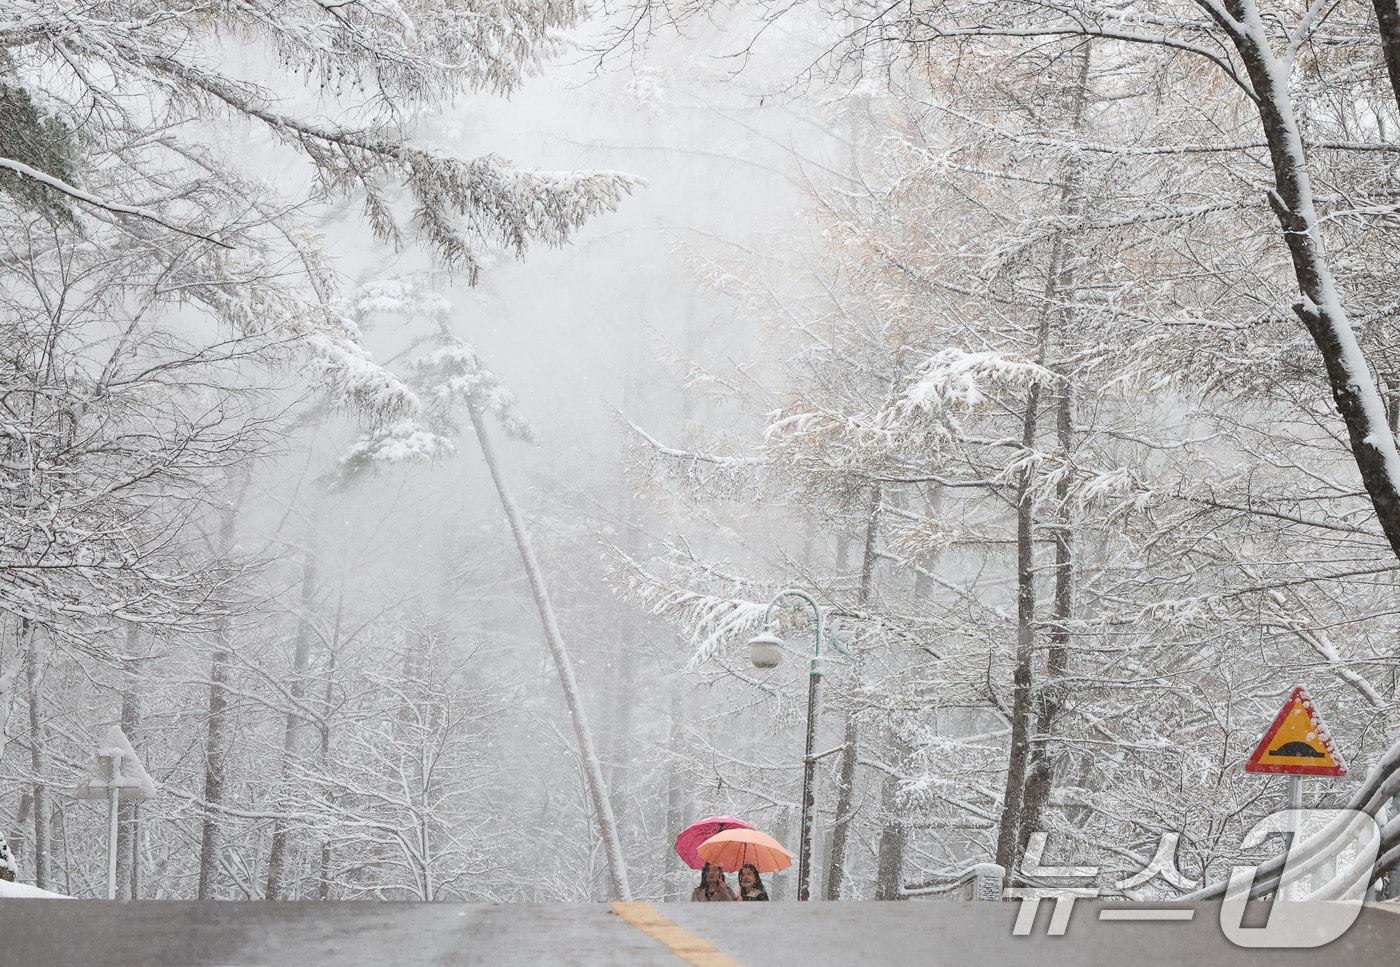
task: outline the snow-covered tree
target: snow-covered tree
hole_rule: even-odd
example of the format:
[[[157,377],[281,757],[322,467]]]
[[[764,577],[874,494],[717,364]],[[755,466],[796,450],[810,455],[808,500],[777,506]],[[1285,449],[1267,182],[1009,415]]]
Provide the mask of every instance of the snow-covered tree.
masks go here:
[[[1280,310],[1293,283],[1287,262],[1267,259],[1270,235],[1240,215],[1254,203],[1235,171],[1205,151],[1163,151],[1164,161],[1129,163],[1148,147],[1225,123],[1216,106],[1181,107],[1171,89],[1133,86],[1151,67],[1101,43],[1065,42],[1030,56],[1013,40],[970,40],[955,59],[915,60],[847,99],[852,106],[876,103],[863,122],[873,150],[854,177],[821,191],[829,252],[821,290],[832,312],[792,299],[770,313],[781,324],[797,319],[784,406],[747,453],[702,446],[647,446],[662,459],[717,483],[727,466],[762,470],[764,503],[798,502],[808,516],[876,483],[884,490],[883,556],[925,588],[917,607],[897,604],[887,586],[877,615],[934,659],[892,650],[889,678],[860,690],[913,748],[896,769],[915,816],[960,828],[963,839],[936,834],[943,856],[918,861],[934,878],[974,859],[1018,856],[1032,828],[1072,831],[1082,852],[1122,844],[1104,863],[1131,865],[1162,830],[1181,830],[1197,871],[1229,865],[1227,828],[1262,791],[1237,773],[1249,749],[1237,723],[1265,719],[1287,688],[1276,671],[1323,659],[1339,719],[1360,725],[1378,710],[1375,682],[1389,632],[1384,595],[1351,579],[1390,571],[1379,531],[1351,524],[1361,507],[1317,400],[1327,384],[1307,374]],[[753,623],[752,574],[678,543],[669,562],[639,568],[635,580],[646,601],[695,630],[705,659]],[[773,293],[749,254],[712,275],[755,306]],[[766,557],[804,562],[803,578],[842,601],[835,576],[779,543]],[[1387,243],[1381,234],[1351,242],[1359,264],[1381,265]],[[983,777],[997,773],[1008,724],[1017,741],[1001,788]],[[1181,758],[1163,775],[1163,730]],[[1290,505],[1305,478],[1310,514]],[[1344,645],[1319,631],[1346,625]],[[988,823],[1000,829],[1001,851],[988,843]],[[1268,651],[1256,657],[1247,644],[1262,635]],[[1189,342],[1171,338],[1183,326],[1197,335]]]
[[[531,243],[561,244],[587,217],[613,208],[634,183],[621,173],[525,171],[492,154],[463,159],[417,138],[417,119],[467,92],[511,93],[533,69],[564,46],[561,32],[577,22],[582,10],[572,3],[524,2],[484,8],[467,0],[330,5],[308,0],[284,3],[149,4],[115,2],[0,5],[0,31],[5,37],[0,77],[6,129],[0,158],[0,186],[12,203],[48,215],[59,240],[90,238],[105,225],[108,244],[187,249],[185,297],[241,333],[274,332],[301,345],[314,358],[313,378],[381,419],[403,414],[414,403],[397,382],[369,362],[353,324],[334,311],[335,280],[313,221],[317,203],[359,202],[375,236],[398,245],[420,244],[473,277],[489,253],[523,253]],[[253,302],[230,280],[241,278],[227,263],[252,251],[272,252],[279,269],[254,276],[276,297]],[[302,161],[304,176],[276,188],[261,167],[285,166],[289,155]],[[240,164],[240,141],[255,147],[247,164]]]
[[[479,874],[496,864],[496,819],[486,807],[489,775],[496,770],[488,752],[489,718],[497,713],[503,693],[469,686],[480,656],[464,650],[431,625],[408,620],[406,640],[374,666],[340,676],[354,697],[339,710],[328,762],[307,756],[288,764],[286,806],[321,835],[334,865],[324,873],[336,898],[421,899],[488,899],[490,886]]]
[[[417,314],[432,327],[424,338],[429,348],[411,360],[409,382],[424,402],[421,413],[376,429],[349,448],[342,462],[344,475],[351,477],[377,465],[436,459],[455,450],[455,439],[462,431],[462,410],[474,434],[515,543],[568,709],[598,837],[606,853],[612,896],[629,900],[631,891],[614,812],[571,657],[524,516],[507,483],[491,437],[488,418],[495,420],[512,437],[533,442],[535,432],[513,412],[514,395],[484,363],[476,349],[454,333],[453,304],[437,293],[430,277],[395,279],[365,285],[354,296],[354,311],[363,314],[386,311],[411,318]]]
[[[13,856],[3,835],[0,835],[0,880],[14,882],[18,871]]]

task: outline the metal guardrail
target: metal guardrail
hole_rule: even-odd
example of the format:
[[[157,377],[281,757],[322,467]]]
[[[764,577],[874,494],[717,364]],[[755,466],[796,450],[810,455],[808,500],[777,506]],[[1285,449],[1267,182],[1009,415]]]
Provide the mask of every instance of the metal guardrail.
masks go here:
[[[901,890],[901,895],[907,898],[957,894],[962,900],[997,901],[1002,900],[1005,887],[1006,873],[1003,867],[994,863],[975,864],[953,879],[928,881],[904,886]]]

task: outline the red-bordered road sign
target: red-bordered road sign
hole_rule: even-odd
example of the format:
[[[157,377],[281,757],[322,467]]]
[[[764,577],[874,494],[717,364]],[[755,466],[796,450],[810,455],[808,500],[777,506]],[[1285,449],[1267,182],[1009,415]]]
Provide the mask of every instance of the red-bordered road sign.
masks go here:
[[[1253,772],[1324,776],[1341,776],[1346,774],[1346,766],[1306,690],[1300,686],[1295,688],[1245,766],[1246,771]]]

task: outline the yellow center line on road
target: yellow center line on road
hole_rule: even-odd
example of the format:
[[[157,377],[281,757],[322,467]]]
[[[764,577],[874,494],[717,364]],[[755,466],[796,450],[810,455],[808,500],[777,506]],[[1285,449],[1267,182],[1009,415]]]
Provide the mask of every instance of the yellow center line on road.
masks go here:
[[[706,941],[686,931],[665,917],[648,902],[614,902],[609,905],[613,912],[622,918],[625,922],[662,943],[678,957],[694,967],[745,967],[742,963],[724,954]]]

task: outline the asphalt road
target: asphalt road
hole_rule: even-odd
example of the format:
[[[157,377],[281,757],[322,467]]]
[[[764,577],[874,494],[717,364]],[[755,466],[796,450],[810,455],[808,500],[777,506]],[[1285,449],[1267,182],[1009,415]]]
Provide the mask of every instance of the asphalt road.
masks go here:
[[[1125,905],[1078,900],[1063,936],[1047,936],[1051,904],[1043,903],[1031,935],[1013,936],[1019,902],[975,903],[951,901],[735,904],[537,905],[346,903],[235,903],[0,900],[0,964],[4,967],[345,967],[414,967],[432,965],[667,967],[819,967],[823,965],[994,965],[998,967],[1077,967],[1083,965],[1214,967],[1221,965],[1393,965],[1400,961],[1400,911],[1368,906],[1348,932],[1328,945],[1312,949],[1245,949],[1225,939],[1214,904],[1182,905],[1176,921],[1100,921],[1101,909],[1126,910]],[[1291,915],[1306,916],[1307,904],[1297,904]]]

